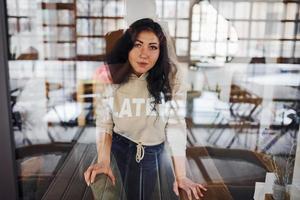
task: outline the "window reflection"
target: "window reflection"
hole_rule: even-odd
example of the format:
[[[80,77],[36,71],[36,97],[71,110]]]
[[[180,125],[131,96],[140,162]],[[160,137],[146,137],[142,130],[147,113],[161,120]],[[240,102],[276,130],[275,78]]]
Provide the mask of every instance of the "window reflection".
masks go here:
[[[255,182],[265,182],[266,172],[275,171],[261,161],[259,155],[268,155],[275,159],[279,167],[286,166],[286,157],[295,158],[297,137],[299,129],[299,59],[300,53],[299,30],[299,3],[292,2],[250,1],[202,1],[193,5],[187,0],[156,0],[158,18],[167,22],[180,63],[186,74],[185,82],[188,90],[186,119],[189,133],[188,162],[194,177],[209,184],[222,183],[233,198],[242,193],[244,199],[252,198],[255,190]],[[10,59],[9,64],[11,99],[14,135],[17,152],[20,192],[20,198],[39,199],[48,192],[53,194],[63,181],[71,186],[96,156],[95,141],[94,86],[93,75],[103,65],[102,61],[108,44],[105,35],[109,32],[125,28],[125,2],[120,0],[110,1],[79,0],[57,1],[14,0],[7,2]],[[71,164],[73,173],[79,175],[64,177],[64,173]],[[89,189],[83,184],[79,186],[84,191]],[[235,185],[240,185],[244,188],[239,190]],[[287,182],[291,183],[292,172]],[[230,170],[236,166],[235,174]]]
[[[191,53],[190,57],[193,62],[224,63],[230,56],[235,54],[237,49],[237,34],[235,28],[232,27],[231,23],[222,16],[218,14],[217,10],[210,4],[206,1],[202,1],[194,5],[192,13],[193,18],[192,25],[192,34]],[[247,27],[244,27],[239,30],[243,30],[243,34],[248,34]],[[239,25],[245,26],[249,25],[245,23]],[[204,58],[209,57],[210,59]]]

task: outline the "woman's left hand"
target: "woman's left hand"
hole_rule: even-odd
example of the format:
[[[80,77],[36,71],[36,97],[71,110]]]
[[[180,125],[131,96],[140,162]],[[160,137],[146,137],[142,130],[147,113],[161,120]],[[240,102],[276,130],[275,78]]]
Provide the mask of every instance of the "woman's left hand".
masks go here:
[[[187,195],[189,200],[192,200],[192,194],[197,199],[199,199],[204,196],[203,193],[203,191],[207,191],[207,189],[202,185],[194,182],[188,178],[187,177],[183,177],[181,178],[177,178],[177,180],[175,180],[173,185],[173,189],[177,196],[179,195],[179,189],[181,189],[185,191]]]

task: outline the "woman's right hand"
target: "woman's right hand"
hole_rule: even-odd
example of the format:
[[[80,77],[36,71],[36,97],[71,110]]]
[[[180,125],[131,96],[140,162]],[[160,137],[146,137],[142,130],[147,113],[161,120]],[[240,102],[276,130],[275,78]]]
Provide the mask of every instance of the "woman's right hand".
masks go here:
[[[115,176],[114,176],[111,168],[110,165],[106,165],[99,163],[97,163],[92,165],[85,171],[84,176],[85,180],[88,186],[90,186],[90,184],[94,183],[95,179],[97,174],[102,174],[102,173],[107,175],[111,180],[114,186],[115,184]]]

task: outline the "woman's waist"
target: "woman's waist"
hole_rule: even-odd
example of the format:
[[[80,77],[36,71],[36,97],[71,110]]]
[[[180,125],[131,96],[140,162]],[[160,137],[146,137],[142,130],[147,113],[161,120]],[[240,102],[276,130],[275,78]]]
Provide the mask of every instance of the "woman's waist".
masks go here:
[[[155,128],[146,128],[126,129],[121,128],[123,127],[116,126],[113,128],[113,132],[120,135],[128,140],[137,144],[141,144],[144,146],[153,146],[158,145],[162,143],[166,140],[166,136],[164,130],[162,130]]]
[[[117,145],[120,150],[121,148],[123,152],[127,152],[129,151],[135,154],[136,154],[136,162],[138,162],[138,163],[142,160],[143,160],[145,154],[149,159],[149,156],[158,155],[163,151],[164,147],[164,141],[158,144],[152,145],[145,145],[142,143],[133,141],[129,138],[122,136],[122,134],[117,133],[113,131],[113,146],[116,147]]]
[[[145,140],[137,139],[130,137],[125,134],[119,133],[115,131],[113,131],[113,138],[126,144],[130,144],[135,145],[140,144],[144,146],[145,147],[158,147],[163,145],[165,141],[165,139],[162,139],[150,142]]]

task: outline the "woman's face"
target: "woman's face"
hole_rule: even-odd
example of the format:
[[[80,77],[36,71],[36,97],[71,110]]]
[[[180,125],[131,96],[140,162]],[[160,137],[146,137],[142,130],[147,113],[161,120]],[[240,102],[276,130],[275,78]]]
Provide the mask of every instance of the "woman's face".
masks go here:
[[[153,68],[155,64],[158,59],[160,53],[159,44],[159,40],[158,38],[153,32],[149,31],[143,31],[138,34],[138,35],[135,42],[133,47],[129,53],[129,61],[133,69],[133,72],[138,76],[142,75],[142,74],[147,72],[152,68]]]

